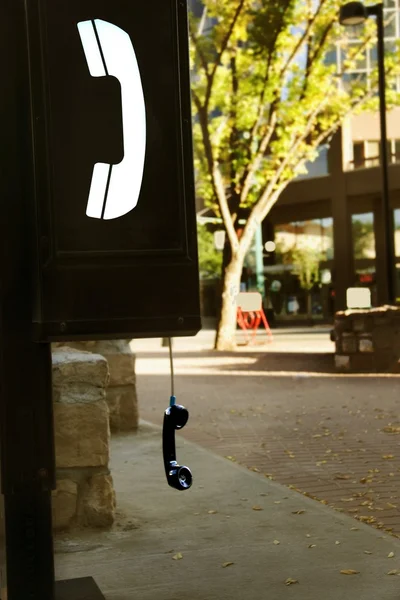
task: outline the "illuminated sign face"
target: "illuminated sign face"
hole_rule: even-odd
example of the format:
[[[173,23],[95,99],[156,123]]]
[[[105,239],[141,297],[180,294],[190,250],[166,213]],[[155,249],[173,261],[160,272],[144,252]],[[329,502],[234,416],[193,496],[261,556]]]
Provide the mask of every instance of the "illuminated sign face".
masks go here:
[[[122,29],[106,21],[98,19],[78,22],[79,33],[91,76],[96,77],[113,76],[119,80],[121,87],[124,157],[119,164],[96,163],[94,166],[86,213],[88,217],[107,220],[115,219],[127,214],[137,205],[142,184],[146,147],[146,115],[143,91],[139,69],[134,49],[129,35]]]

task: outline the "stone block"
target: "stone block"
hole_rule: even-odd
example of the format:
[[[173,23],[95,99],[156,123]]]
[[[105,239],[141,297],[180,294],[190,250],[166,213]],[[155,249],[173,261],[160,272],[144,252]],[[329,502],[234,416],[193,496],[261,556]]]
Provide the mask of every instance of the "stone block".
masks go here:
[[[375,361],[376,367],[379,372],[383,372],[390,373],[397,372],[398,366],[398,356],[397,359],[390,348],[386,350],[382,350],[376,353],[376,359]]]
[[[374,346],[371,337],[370,337],[364,336],[366,337],[360,337],[359,340],[359,351],[362,353],[370,353],[374,352]]]
[[[352,372],[362,372],[360,373],[368,372],[372,373],[377,372],[376,355],[375,353],[364,353],[362,354],[356,354],[351,357],[351,363],[350,367]]]
[[[116,503],[115,494],[111,475],[96,475],[90,478],[85,487],[83,492],[82,503],[85,524],[91,527],[108,527],[114,524]]]
[[[365,332],[366,330],[366,319],[362,317],[355,317],[353,320],[353,331],[358,333],[359,332]]]
[[[135,356],[132,352],[129,340],[111,340],[109,341],[75,342],[71,344],[76,349],[84,352],[89,351],[100,355],[106,359],[109,367],[109,380],[106,394],[106,398],[110,411],[110,426],[112,431],[133,431],[137,429],[138,425],[138,405],[136,393]]]
[[[341,349],[344,354],[352,354],[357,352],[358,348],[357,340],[354,334],[348,333],[344,333],[342,334],[341,345]]]
[[[57,489],[52,492],[52,504],[53,526],[54,530],[61,530],[69,528],[76,515],[77,508],[78,488],[77,484],[70,480],[66,479],[57,481]]]
[[[335,318],[334,325],[334,330],[339,334],[345,332],[350,332],[352,329],[352,324],[350,320],[344,317],[339,317],[341,318]]]
[[[374,345],[376,352],[386,349],[392,349],[394,340],[393,337],[393,331],[389,324],[385,326],[380,326],[375,328],[372,334]]]
[[[110,372],[110,386],[127,385],[136,385],[135,366],[135,355],[131,353],[121,353],[119,354],[109,354],[105,355],[106,359],[108,360]]]
[[[344,370],[348,371],[350,368],[350,358],[349,356],[341,355],[335,355],[335,367],[340,370]]]
[[[109,410],[105,400],[96,403],[86,404],[69,404],[55,403],[54,408],[56,463],[58,468],[107,466],[109,459],[109,439],[110,435],[109,420]]]
[[[76,350],[75,349],[63,346],[54,350],[52,354],[53,370],[53,393],[55,402],[72,403],[97,402],[105,398],[105,388],[109,379],[109,369],[106,359],[102,356]]]
[[[374,326],[378,327],[391,325],[390,324],[390,318],[386,316],[375,316],[374,319]]]
[[[138,427],[139,416],[138,415],[138,407],[135,386],[123,386],[117,387],[109,388],[107,394],[107,401],[110,411],[110,429],[113,431],[129,431],[136,430]]]

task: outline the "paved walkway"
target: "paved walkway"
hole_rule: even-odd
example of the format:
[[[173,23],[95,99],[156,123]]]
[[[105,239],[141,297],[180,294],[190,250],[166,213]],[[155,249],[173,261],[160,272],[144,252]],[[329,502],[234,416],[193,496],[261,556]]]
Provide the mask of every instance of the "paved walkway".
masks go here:
[[[177,445],[179,458],[193,470],[194,484],[190,491],[179,492],[168,487],[163,469],[161,449],[161,430],[144,426],[138,434],[112,436],[111,453],[111,470],[117,495],[118,519],[111,531],[79,531],[57,535],[55,545],[56,579],[64,579],[93,576],[107,600],[283,600],[291,598],[304,600],[398,600],[400,584],[400,541],[328,508],[278,484],[247,470],[179,437]]]
[[[263,348],[245,347],[234,353],[218,353],[211,351],[213,332],[203,331],[197,338],[174,340],[177,399],[190,410],[190,420],[185,429],[178,434],[214,452],[287,486],[292,487],[361,521],[400,535],[400,378],[396,376],[355,376],[335,375],[333,368],[333,345],[329,339],[329,329],[317,330],[274,331],[274,343]],[[138,391],[141,418],[160,425],[170,396],[168,353],[159,340],[135,340],[133,347],[137,354]]]

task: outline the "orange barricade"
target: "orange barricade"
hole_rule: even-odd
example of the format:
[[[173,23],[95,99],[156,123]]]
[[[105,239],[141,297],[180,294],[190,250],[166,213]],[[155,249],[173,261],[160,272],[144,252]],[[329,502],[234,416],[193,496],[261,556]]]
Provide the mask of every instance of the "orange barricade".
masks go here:
[[[273,336],[262,306],[262,297],[260,293],[256,292],[243,292],[238,294],[236,298],[237,310],[237,323],[246,334],[245,339],[248,344],[248,331],[252,330],[251,342],[255,341],[256,334],[261,322],[263,323],[270,342],[273,342]]]

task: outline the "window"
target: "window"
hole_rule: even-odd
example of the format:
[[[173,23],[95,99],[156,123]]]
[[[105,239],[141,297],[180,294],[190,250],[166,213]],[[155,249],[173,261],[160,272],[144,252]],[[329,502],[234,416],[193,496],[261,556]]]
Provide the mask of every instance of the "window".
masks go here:
[[[328,145],[324,145],[319,147],[318,152],[318,156],[314,161],[310,161],[305,164],[305,168],[307,169],[307,173],[299,175],[296,179],[305,179],[309,178],[325,176],[329,174],[328,153]]]
[[[358,141],[353,143],[353,159],[350,164],[350,168],[355,168],[353,169],[376,167],[380,165],[381,149],[380,141],[372,140],[366,141]],[[394,140],[388,140],[387,145],[387,152],[389,163],[395,163],[400,162],[400,140],[392,139]]]
[[[362,168],[365,166],[365,146],[364,142],[356,142],[353,146],[353,164],[355,169]]]
[[[395,255],[396,257],[400,257],[400,209],[396,209],[395,211],[394,209],[394,228],[395,248]]]
[[[275,226],[276,259],[281,263],[286,264],[290,263],[291,253],[295,248],[312,252],[319,256],[320,261],[333,260],[333,220],[330,216],[326,218],[294,222]]]
[[[357,214],[352,215],[352,231],[353,253],[355,260],[366,259],[376,259],[374,224],[374,216],[372,212],[369,213]]]

